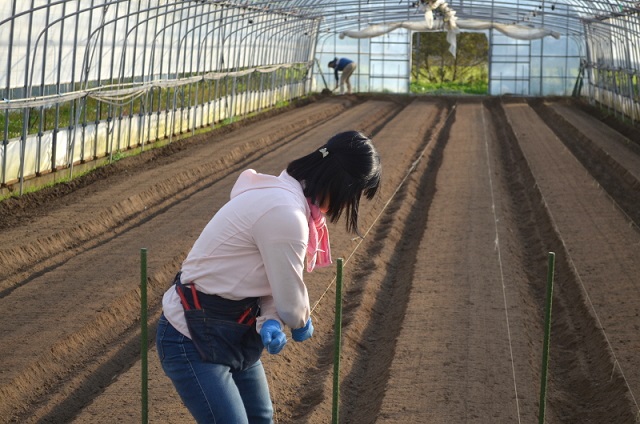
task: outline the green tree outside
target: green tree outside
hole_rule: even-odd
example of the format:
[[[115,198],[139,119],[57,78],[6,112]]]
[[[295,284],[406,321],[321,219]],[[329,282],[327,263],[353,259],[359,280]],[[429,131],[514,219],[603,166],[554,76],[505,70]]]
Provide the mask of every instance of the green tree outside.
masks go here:
[[[411,84],[411,93],[451,93],[486,94],[488,90],[488,56],[489,48],[488,41],[485,35],[481,33],[459,33],[457,39],[457,54],[455,58],[449,51],[450,46],[446,38],[446,32],[425,32],[414,34],[412,57]]]

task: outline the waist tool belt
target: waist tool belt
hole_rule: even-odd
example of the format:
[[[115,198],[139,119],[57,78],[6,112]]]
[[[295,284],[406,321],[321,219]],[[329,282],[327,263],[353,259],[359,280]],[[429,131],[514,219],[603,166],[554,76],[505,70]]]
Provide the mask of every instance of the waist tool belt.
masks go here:
[[[203,361],[227,365],[233,370],[244,370],[258,360],[263,348],[262,340],[255,327],[256,318],[259,314],[259,298],[247,298],[235,301],[197,291],[193,283],[182,284],[181,279],[180,271],[176,276],[174,282],[175,288],[181,300],[191,338]]]

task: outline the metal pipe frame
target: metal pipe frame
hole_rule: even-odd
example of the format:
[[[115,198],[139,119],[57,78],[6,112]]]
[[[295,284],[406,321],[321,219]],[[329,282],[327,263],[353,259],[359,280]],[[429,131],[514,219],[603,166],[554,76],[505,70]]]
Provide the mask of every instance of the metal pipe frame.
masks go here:
[[[305,46],[299,43],[318,20],[278,10],[270,10],[225,2],[178,1],[171,4],[150,0],[135,2],[124,0],[59,0],[35,7],[32,0],[29,10],[20,11],[17,0],[12,0],[10,18],[0,19],[0,30],[4,24],[10,36],[5,77],[5,99],[29,99],[52,91],[62,94],[71,90],[95,87],[101,90],[115,90],[160,80],[164,75],[173,80],[214,71],[229,72],[253,64],[257,67],[285,62],[288,58],[302,57],[312,49],[312,37]],[[107,150],[110,157],[119,150],[144,145],[146,133],[150,140],[160,140],[162,128],[157,125],[155,136],[151,136],[151,116],[155,113],[159,122],[164,110],[171,110],[173,119],[179,107],[185,114],[188,126],[193,133],[199,116],[201,126],[204,121],[204,105],[214,98],[212,83],[218,95],[219,82],[196,83],[167,89],[162,93],[147,91],[141,99],[106,106],[97,101],[94,116],[89,117],[87,96],[66,104],[66,118],[60,114],[65,105],[54,101],[55,115],[50,169],[42,167],[39,154],[36,160],[38,173],[56,171],[57,134],[65,128],[71,140],[77,140],[74,133],[81,130],[79,147],[73,142],[67,145],[68,166],[72,174],[76,147],[83,159],[88,154],[93,160],[101,155],[97,147],[98,130],[94,131],[90,144],[85,146],[85,128],[90,124],[96,128],[104,121],[107,126]],[[12,86],[13,54],[19,47],[13,47],[14,26],[20,23],[20,18],[29,20],[29,28],[37,28],[37,33],[29,30],[25,65],[21,92]],[[29,120],[30,115],[39,118],[38,137],[47,131],[44,124],[48,107],[40,106],[38,111],[23,107],[20,151],[20,195],[24,178],[24,157],[30,129]],[[5,108],[4,117],[0,184],[7,184],[7,147],[10,140],[10,108]],[[48,44],[58,36],[59,42],[58,57],[53,61],[46,53]],[[242,23],[248,16],[260,24],[260,32],[251,31]],[[221,54],[231,57],[231,52],[235,58],[234,63],[222,64],[213,56]],[[88,17],[90,24],[85,27],[86,38],[80,43],[80,22]],[[71,57],[72,68],[66,78],[63,70],[64,56]],[[234,85],[231,98],[238,103],[240,94],[246,100],[251,93],[236,93],[238,86]],[[138,133],[133,139],[133,114],[137,107]],[[70,33],[74,47],[64,51],[65,35]],[[50,64],[57,77],[54,81],[46,74],[45,66]],[[248,104],[237,104],[243,116],[251,111]],[[208,85],[208,98],[199,103],[204,85]],[[166,95],[168,108],[163,108],[162,96],[172,92],[173,101]],[[36,13],[44,25],[31,26]],[[265,87],[262,73],[260,87],[272,92],[276,87]],[[242,77],[248,90],[251,76]],[[58,15],[51,15],[52,7],[57,7]],[[269,58],[267,63],[258,63],[259,58]],[[36,85],[36,74],[41,78]],[[269,45],[269,40],[278,45]],[[220,37],[226,31],[228,36]]]
[[[18,0],[9,0],[0,7],[0,33],[5,41],[5,63],[0,64],[0,90],[7,102],[65,94],[83,89],[120,90],[162,80],[176,80],[213,72],[232,72],[239,69],[295,62],[312,62],[316,54],[338,50],[338,35],[347,29],[363,29],[366,25],[425,19],[419,6],[428,0],[277,0],[165,0]],[[185,117],[188,130],[193,133],[197,125],[203,125],[215,99],[231,95],[228,113],[246,115],[257,97],[259,111],[264,105],[266,95],[289,95],[295,85],[293,72],[274,71],[268,85],[265,74],[228,78],[146,91],[142,96],[112,103],[97,102],[86,97],[34,107],[3,108],[0,171],[0,185],[7,185],[8,153],[10,139],[20,137],[20,185],[22,190],[26,155],[36,150],[35,173],[57,171],[58,150],[67,148],[68,167],[72,169],[77,148],[83,160],[102,156],[160,139],[177,128],[166,119],[160,126],[163,114],[174,119],[178,113]],[[618,115],[636,120],[640,118],[640,1],[515,0],[453,0],[448,3],[460,19],[481,19],[504,24],[517,24],[552,30],[578,43],[584,82],[580,94],[611,109]],[[98,127],[106,125],[106,148],[98,147]],[[50,160],[42,156],[45,137],[51,144]],[[311,89],[313,70],[308,69],[304,91]],[[35,149],[27,149],[27,139],[37,138]],[[332,40],[334,45],[325,50],[327,40]],[[246,87],[246,93],[238,93],[239,87]],[[152,122],[158,123],[152,136]]]

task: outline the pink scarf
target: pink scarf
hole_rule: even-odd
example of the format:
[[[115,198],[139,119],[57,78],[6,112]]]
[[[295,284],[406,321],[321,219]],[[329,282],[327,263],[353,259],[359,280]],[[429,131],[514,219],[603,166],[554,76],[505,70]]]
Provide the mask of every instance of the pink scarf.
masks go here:
[[[328,230],[325,217],[316,204],[307,199],[311,212],[311,216],[309,220],[309,237],[307,249],[307,271],[312,272],[315,267],[325,267],[332,264]]]

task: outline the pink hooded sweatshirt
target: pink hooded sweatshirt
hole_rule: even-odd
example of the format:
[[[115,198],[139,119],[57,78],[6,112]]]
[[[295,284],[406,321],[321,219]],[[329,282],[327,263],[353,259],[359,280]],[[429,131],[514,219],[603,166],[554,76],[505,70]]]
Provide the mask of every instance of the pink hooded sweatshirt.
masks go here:
[[[258,333],[266,320],[274,319],[291,328],[299,328],[305,325],[310,316],[309,298],[303,279],[305,256],[308,260],[308,270],[312,270],[314,265],[325,266],[331,263],[328,236],[324,218],[315,205],[309,203],[305,197],[300,183],[284,171],[278,176],[260,174],[250,168],[241,173],[231,192],[231,199],[213,216],[196,241],[182,265],[182,283],[193,282],[199,292],[218,295],[224,298],[237,300],[247,297],[260,297],[261,315],[256,322]],[[180,299],[172,285],[163,295],[163,312],[170,323],[184,335],[189,336]]]

